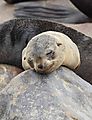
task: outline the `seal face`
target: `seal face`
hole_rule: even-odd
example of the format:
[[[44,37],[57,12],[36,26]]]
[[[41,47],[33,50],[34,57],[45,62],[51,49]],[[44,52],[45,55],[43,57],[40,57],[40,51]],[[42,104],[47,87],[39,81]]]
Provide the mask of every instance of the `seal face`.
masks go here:
[[[72,69],[74,69],[78,66],[80,62],[80,58],[78,49],[76,45],[72,42],[70,38],[62,33],[57,32],[53,31],[46,31],[48,32],[44,32],[34,37],[29,41],[28,45],[24,49],[22,53],[22,65],[24,69],[28,69],[31,68],[31,69],[41,73],[49,73],[55,70],[62,65],[64,65]]]

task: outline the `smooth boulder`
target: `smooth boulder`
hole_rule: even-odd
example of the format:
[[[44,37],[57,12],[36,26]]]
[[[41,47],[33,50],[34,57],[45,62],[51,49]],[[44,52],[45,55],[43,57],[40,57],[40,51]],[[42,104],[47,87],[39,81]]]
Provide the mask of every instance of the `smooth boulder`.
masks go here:
[[[61,67],[61,68],[48,75],[42,75],[34,72],[30,70],[25,71],[13,79],[12,80],[8,86],[0,92],[0,120],[92,120],[92,85],[91,85],[78,76],[73,72],[65,67]]]
[[[9,83],[11,80],[13,78],[23,71],[23,70],[17,67],[5,64],[0,64],[0,92],[8,83],[9,85]]]

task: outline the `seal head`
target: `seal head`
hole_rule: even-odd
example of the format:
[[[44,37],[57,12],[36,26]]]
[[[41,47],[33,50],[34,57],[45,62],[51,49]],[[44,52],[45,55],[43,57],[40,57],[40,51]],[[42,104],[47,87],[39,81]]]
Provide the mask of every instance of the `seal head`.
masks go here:
[[[44,34],[40,36],[39,35],[30,40],[30,41],[27,46],[25,52],[26,50],[25,55],[27,57],[22,58],[27,61],[27,64],[29,64],[28,69],[30,65],[31,70],[32,69],[33,69],[38,72],[43,73],[48,73],[53,71],[53,70],[58,68],[63,63],[64,59],[64,52],[65,46],[64,46],[60,43],[58,43],[57,37],[56,37],[52,35],[46,34]],[[24,68],[25,70],[25,67]]]
[[[38,35],[37,35],[31,39],[25,49],[23,50],[22,55],[22,65],[24,69],[27,69],[32,68],[30,69],[37,71],[35,72],[45,73],[49,73],[55,70],[61,66],[62,65],[66,66],[72,69],[75,69],[78,65],[80,60],[79,53],[77,46],[72,42],[70,38],[62,33],[57,32],[53,31],[46,31],[48,32],[44,32]]]

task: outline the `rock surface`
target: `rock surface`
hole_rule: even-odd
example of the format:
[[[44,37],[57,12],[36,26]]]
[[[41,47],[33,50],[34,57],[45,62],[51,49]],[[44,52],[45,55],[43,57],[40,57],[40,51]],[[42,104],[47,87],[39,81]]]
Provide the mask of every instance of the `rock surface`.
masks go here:
[[[21,72],[22,72],[22,70],[14,66],[12,66],[4,64],[0,64],[0,91],[10,82],[12,78],[13,78]]]
[[[46,75],[41,75],[34,72],[30,70],[28,70],[20,74],[12,80],[8,86],[0,92],[0,120],[92,120],[92,86],[88,83],[86,82],[69,69],[63,67],[50,74]]]

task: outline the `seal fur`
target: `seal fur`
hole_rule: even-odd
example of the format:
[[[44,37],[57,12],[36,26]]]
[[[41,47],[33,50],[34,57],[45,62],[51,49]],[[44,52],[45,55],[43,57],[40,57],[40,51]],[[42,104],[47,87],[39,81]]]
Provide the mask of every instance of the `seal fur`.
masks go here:
[[[80,64],[80,56],[78,48],[76,45],[69,37],[62,33],[53,31],[48,31],[37,35],[30,40],[27,45],[23,50],[22,55],[22,65],[25,70],[30,68],[38,72],[43,73],[49,73],[55,70],[61,66],[62,65],[69,67],[70,69],[74,69],[78,67]]]

